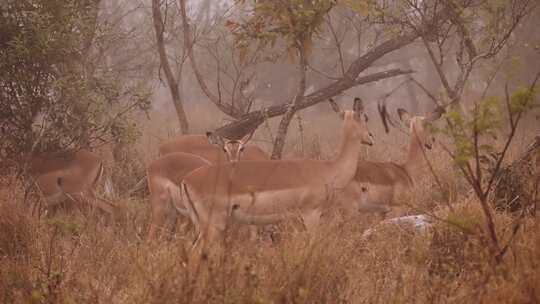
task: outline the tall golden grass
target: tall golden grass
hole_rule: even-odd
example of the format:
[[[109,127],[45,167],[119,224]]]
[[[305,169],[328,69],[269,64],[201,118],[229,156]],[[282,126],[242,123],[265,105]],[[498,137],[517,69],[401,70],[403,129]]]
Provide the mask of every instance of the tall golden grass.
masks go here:
[[[444,154],[437,152],[431,156],[445,188],[443,193],[431,187],[421,187],[413,194],[403,210],[394,212],[394,216],[417,212],[428,212],[436,217],[433,228],[424,233],[402,226],[382,226],[368,238],[362,238],[362,232],[378,222],[378,216],[363,214],[347,215],[337,212],[325,216],[322,224],[314,234],[307,234],[294,220],[280,225],[278,242],[273,243],[266,238],[250,241],[242,227],[231,227],[222,242],[213,246],[207,255],[197,258],[190,249],[194,237],[190,229],[180,228],[170,240],[152,243],[145,240],[149,217],[149,203],[143,199],[126,199],[121,201],[127,213],[122,222],[105,224],[98,215],[59,214],[54,217],[38,219],[23,202],[23,186],[8,176],[2,182],[0,188],[0,303],[534,303],[540,300],[540,215],[526,217],[501,262],[495,262],[488,249],[483,215],[479,205]],[[516,218],[512,214],[495,213],[496,228],[501,240],[510,240]],[[316,137],[307,134],[304,140],[304,154],[320,157],[320,150],[313,151],[312,147],[323,147]],[[453,212],[444,204],[443,196],[450,198]],[[294,144],[289,149],[299,153]],[[391,157],[404,154],[398,150]]]
[[[15,195],[3,195],[0,199],[0,302],[5,303],[409,303],[534,303],[540,299],[540,231],[539,218],[526,218],[501,263],[496,263],[485,245],[487,236],[482,230],[484,217],[475,199],[462,197],[454,205],[454,212],[438,205],[432,211],[440,219],[429,232],[421,233],[407,227],[383,226],[367,239],[361,237],[363,231],[378,221],[374,216],[360,215],[343,217],[339,214],[325,217],[324,223],[314,235],[309,235],[292,222],[281,225],[279,242],[273,243],[267,240],[250,240],[241,229],[230,229],[222,242],[213,246],[202,258],[194,255],[190,248],[193,235],[180,230],[171,240],[151,243],[144,242],[149,212],[146,201],[124,201],[128,212],[127,220],[121,223],[105,225],[94,217],[59,215],[53,218],[37,219],[22,202],[22,190],[17,190]],[[515,218],[508,214],[496,213],[495,218],[497,230],[503,240],[509,239]],[[475,234],[466,233],[466,229],[475,230]]]
[[[540,227],[538,218],[526,218],[502,263],[495,265],[481,238],[465,233],[451,224],[438,221],[430,232],[420,233],[403,227],[383,226],[367,240],[360,236],[374,219],[359,215],[345,220],[338,215],[327,218],[315,235],[310,235],[285,223],[280,241],[274,244],[264,240],[251,241],[232,229],[222,244],[217,245],[194,266],[189,248],[192,236],[179,235],[170,241],[149,243],[143,241],[148,212],[144,202],[130,201],[128,220],[122,224],[106,226],[96,219],[67,216],[38,220],[17,202],[2,198],[0,204],[0,302],[5,303],[409,303],[413,302],[462,303],[531,303],[540,300]],[[457,205],[455,211],[435,210],[444,220],[474,229],[481,229],[482,213],[475,201],[469,200]],[[508,238],[513,219],[510,215],[498,213],[495,218],[499,235]]]

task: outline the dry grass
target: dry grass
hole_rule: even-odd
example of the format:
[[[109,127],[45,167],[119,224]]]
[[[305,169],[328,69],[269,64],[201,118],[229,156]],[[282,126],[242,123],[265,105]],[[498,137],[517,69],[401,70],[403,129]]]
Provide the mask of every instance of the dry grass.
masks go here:
[[[492,303],[497,302],[528,303],[540,300],[540,245],[539,222],[537,218],[526,219],[503,262],[495,266],[482,237],[482,213],[474,199],[461,198],[453,213],[440,206],[433,212],[449,223],[438,222],[432,232],[422,234],[409,229],[384,226],[366,241],[360,237],[362,231],[375,222],[375,217],[359,216],[343,218],[339,215],[328,217],[315,235],[308,235],[292,223],[282,225],[280,241],[276,244],[265,241],[247,241],[241,231],[231,230],[223,244],[216,245],[200,263],[195,263],[189,250],[192,234],[179,233],[172,241],[151,244],[143,241],[149,211],[144,201],[126,201],[128,211],[127,222],[107,226],[97,219],[71,216],[37,220],[20,203],[21,191],[4,192],[0,202],[0,302],[5,303],[334,303],[409,303],[413,302]],[[508,240],[514,219],[502,213],[495,216],[499,234]],[[480,232],[474,235],[462,232],[456,225]]]
[[[329,214],[315,235],[309,235],[293,222],[281,224],[279,241],[274,244],[267,240],[247,240],[244,229],[231,229],[222,243],[214,246],[208,255],[199,260],[194,258],[190,248],[193,237],[189,229],[180,230],[170,241],[150,243],[144,241],[149,219],[149,208],[145,200],[122,200],[128,213],[124,222],[106,226],[100,218],[65,215],[47,219],[36,219],[22,203],[22,188],[10,179],[2,181],[0,188],[0,303],[426,303],[534,303],[540,300],[540,218],[526,218],[501,263],[497,264],[487,249],[487,234],[483,232],[484,219],[477,201],[466,194],[470,191],[443,153],[434,151],[432,161],[445,189],[442,194],[428,181],[407,199],[407,207],[393,215],[429,211],[438,217],[434,229],[426,233],[419,233],[403,227],[381,227],[368,240],[361,237],[363,231],[378,221],[377,216]],[[329,128],[311,130],[315,126],[307,126],[301,143],[298,130],[292,129],[288,149],[290,155],[319,157],[334,149],[330,141],[320,141],[318,136],[336,138]],[[515,220],[510,214],[495,213],[497,232],[503,242],[509,241]],[[384,139],[381,145],[370,151],[370,159],[402,159],[403,152],[384,148],[391,139]],[[442,203],[448,198],[454,207],[453,213]]]

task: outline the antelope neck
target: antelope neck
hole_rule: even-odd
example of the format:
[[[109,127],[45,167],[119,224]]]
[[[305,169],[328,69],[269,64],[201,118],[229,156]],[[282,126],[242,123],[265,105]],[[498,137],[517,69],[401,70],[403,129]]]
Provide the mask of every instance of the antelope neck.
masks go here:
[[[354,129],[355,127],[350,121],[346,120],[343,127],[340,149],[338,155],[331,161],[330,161],[334,174],[333,186],[337,188],[343,188],[355,177],[358,161],[358,155],[361,148],[361,144],[360,140],[354,138]]]
[[[419,139],[415,127],[412,127],[411,137],[408,148],[408,153],[406,161],[403,165],[403,167],[412,179],[420,171],[423,165],[424,155],[422,144]]]

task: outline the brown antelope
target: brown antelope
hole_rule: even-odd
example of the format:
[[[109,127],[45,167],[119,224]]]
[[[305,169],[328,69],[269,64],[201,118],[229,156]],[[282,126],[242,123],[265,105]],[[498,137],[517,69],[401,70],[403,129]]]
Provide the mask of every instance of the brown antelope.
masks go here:
[[[185,175],[191,171],[202,166],[213,164],[218,164],[230,161],[234,162],[240,159],[255,160],[264,160],[269,159],[265,152],[256,146],[246,146],[253,133],[248,134],[239,140],[230,140],[222,137],[212,132],[207,132],[206,135],[183,135],[162,144],[159,148],[160,158],[151,163],[148,168],[148,183],[150,191],[150,202],[152,210],[152,218],[148,236],[150,240],[157,237],[158,231],[163,229],[168,220],[176,222],[177,213],[171,203],[175,198],[175,194],[178,194],[177,186]],[[178,211],[186,216],[184,212]]]
[[[171,233],[177,220],[177,213],[173,205],[174,195],[178,194],[179,184],[185,175],[198,168],[204,166],[211,165],[211,163],[201,157],[187,153],[177,152],[164,155],[150,164],[147,169],[148,185],[150,192],[150,203],[152,211],[152,216],[148,236],[149,240],[158,237],[159,231],[163,230],[168,223]],[[188,213],[182,212],[186,217]]]
[[[431,149],[434,141],[434,137],[426,125],[436,120],[441,116],[442,112],[438,110],[425,117],[421,116],[417,116],[411,117],[404,109],[398,109],[398,113],[401,121],[410,128],[410,141],[408,147],[407,159],[402,163],[387,162],[359,161],[357,167],[357,171],[353,181],[347,186],[340,199],[347,209],[351,211],[354,209],[365,212],[379,212],[384,214],[389,211],[394,201],[396,194],[411,189],[422,173],[425,163],[424,148]]]
[[[214,164],[223,163],[229,161],[234,162],[240,159],[245,160],[265,160],[269,159],[268,155],[259,147],[252,145],[245,145],[250,140],[253,133],[251,133],[238,140],[230,140],[222,137],[212,132],[207,132],[206,135],[185,135],[179,136],[164,143],[159,146],[159,154],[164,155],[176,152],[181,152],[194,154],[202,157]]]
[[[115,206],[103,200],[97,198],[94,191],[97,184],[103,174],[103,165],[101,159],[93,153],[85,150],[81,150],[74,152],[65,152],[46,155],[46,154],[30,157],[28,173],[31,175],[45,202],[48,210],[52,209],[66,201],[80,204],[85,202],[111,215],[115,215]]]
[[[362,106],[357,104],[354,111],[346,111],[343,115],[344,119],[341,145],[336,158],[329,160],[284,160],[244,161],[215,166],[199,168],[184,178],[181,187],[182,201],[192,220],[199,229],[196,246],[202,238],[209,240],[224,231],[229,220],[233,220],[244,224],[261,225],[274,223],[298,212],[309,232],[318,222],[322,211],[332,200],[334,192],[344,188],[355,176],[361,144],[373,145],[373,138],[362,118],[367,118],[362,112]]]

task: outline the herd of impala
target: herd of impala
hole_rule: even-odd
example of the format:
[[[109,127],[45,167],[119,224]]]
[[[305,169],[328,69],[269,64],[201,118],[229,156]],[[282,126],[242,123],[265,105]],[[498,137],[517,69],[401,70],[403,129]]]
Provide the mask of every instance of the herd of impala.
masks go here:
[[[204,135],[183,135],[163,143],[159,148],[159,158],[150,163],[147,168],[148,186],[150,191],[151,219],[148,238],[155,239],[175,225],[178,214],[190,218],[197,232],[195,244],[211,240],[222,233],[230,221],[253,225],[273,224],[291,216],[300,216],[308,232],[316,227],[324,210],[339,204],[351,212],[366,211],[385,213],[390,210],[396,195],[410,190],[421,171],[423,165],[425,148],[431,149],[433,138],[426,124],[439,118],[441,113],[412,117],[404,110],[398,109],[399,117],[410,133],[407,158],[401,163],[365,161],[361,155],[362,145],[374,145],[374,139],[367,126],[367,118],[360,99],[356,97],[352,111],[341,111],[340,115],[343,120],[340,145],[335,157],[330,160],[295,159],[271,160],[265,152],[255,145],[247,145],[251,134],[239,140],[229,140],[211,132]],[[95,188],[103,174],[103,164],[99,157],[85,149],[77,152],[33,157],[29,162],[29,170],[48,209],[67,201],[74,205],[85,204],[114,215],[116,211],[115,205],[95,196]]]

